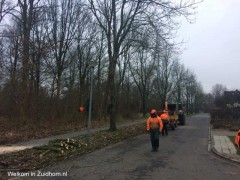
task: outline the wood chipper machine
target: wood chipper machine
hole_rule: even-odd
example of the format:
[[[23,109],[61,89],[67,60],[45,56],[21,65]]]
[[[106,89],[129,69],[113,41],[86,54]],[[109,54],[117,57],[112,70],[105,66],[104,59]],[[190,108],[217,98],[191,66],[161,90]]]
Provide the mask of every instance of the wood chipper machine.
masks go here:
[[[180,125],[185,125],[185,114],[183,110],[183,105],[179,103],[175,103],[169,104],[166,100],[165,105],[165,110],[167,110],[170,117],[170,125],[171,129],[175,130],[174,129],[177,127],[178,123]]]

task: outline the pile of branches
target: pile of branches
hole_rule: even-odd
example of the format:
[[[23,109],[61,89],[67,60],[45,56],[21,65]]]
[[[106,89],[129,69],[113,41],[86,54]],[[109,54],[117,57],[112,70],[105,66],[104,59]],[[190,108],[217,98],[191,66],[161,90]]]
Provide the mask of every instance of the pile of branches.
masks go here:
[[[48,145],[39,147],[35,147],[33,148],[37,150],[44,151],[38,156],[41,158],[48,153],[51,152],[59,153],[64,154],[64,152],[70,150],[68,149],[77,150],[75,149],[82,147],[80,146],[84,146],[88,145],[80,142],[79,142],[75,139],[69,139],[70,138],[66,139],[58,140],[51,141]]]

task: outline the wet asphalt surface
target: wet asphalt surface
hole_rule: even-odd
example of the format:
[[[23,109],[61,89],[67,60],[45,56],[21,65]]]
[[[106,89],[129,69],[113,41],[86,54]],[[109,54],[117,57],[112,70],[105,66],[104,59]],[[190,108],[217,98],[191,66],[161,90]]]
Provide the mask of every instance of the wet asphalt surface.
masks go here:
[[[27,179],[66,179],[97,180],[101,179],[114,180],[119,179],[123,180],[142,179],[149,179],[178,180],[236,180],[240,179],[240,165],[229,160],[224,159],[208,151],[209,119],[209,114],[199,114],[194,116],[188,117],[185,126],[178,126],[176,130],[169,130],[169,135],[167,136],[160,137],[160,147],[158,152],[151,152],[151,147],[149,134],[145,134],[131,138],[122,142],[82,156],[72,158],[55,165],[42,169],[38,172],[33,172],[36,174],[31,177],[27,177]],[[58,176],[62,173],[67,173],[67,176]],[[51,173],[52,177],[47,177]],[[40,178],[36,177],[41,174]]]

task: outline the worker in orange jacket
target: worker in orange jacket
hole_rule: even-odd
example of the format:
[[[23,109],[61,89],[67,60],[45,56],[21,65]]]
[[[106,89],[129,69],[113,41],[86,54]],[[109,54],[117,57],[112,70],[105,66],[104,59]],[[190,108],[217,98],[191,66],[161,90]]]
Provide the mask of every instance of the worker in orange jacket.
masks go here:
[[[163,112],[160,117],[163,123],[162,137],[163,135],[164,137],[164,133],[167,137],[168,133],[168,129],[167,126],[170,122],[170,116],[169,116],[167,111],[165,110],[163,110]]]
[[[239,149],[240,147],[240,128],[235,137],[235,143],[238,147]]]
[[[147,121],[147,131],[150,132],[151,143],[152,147],[152,151],[158,151],[159,145],[159,133],[161,133],[163,126],[161,118],[157,115],[157,112],[154,108],[152,111],[151,109],[150,116]]]

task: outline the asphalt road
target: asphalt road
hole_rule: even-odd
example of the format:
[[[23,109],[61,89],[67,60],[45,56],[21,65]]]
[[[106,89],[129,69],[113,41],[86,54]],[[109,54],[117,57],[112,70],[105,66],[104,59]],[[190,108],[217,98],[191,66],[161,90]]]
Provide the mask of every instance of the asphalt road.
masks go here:
[[[83,156],[73,158],[50,167],[39,170],[46,180],[48,175],[61,175],[59,173],[67,172],[67,176],[53,177],[48,179],[79,179],[83,180],[100,179],[114,180],[119,179],[138,179],[147,179],[178,180],[236,180],[240,179],[240,169],[239,164],[224,159],[208,151],[209,119],[209,114],[200,114],[187,118],[186,126],[180,126],[174,131],[170,131],[168,136],[160,137],[160,150],[157,152],[151,152],[151,148],[149,134],[144,134],[94,152]],[[35,176],[37,176],[38,172],[36,172]],[[35,179],[33,176],[31,179]]]

